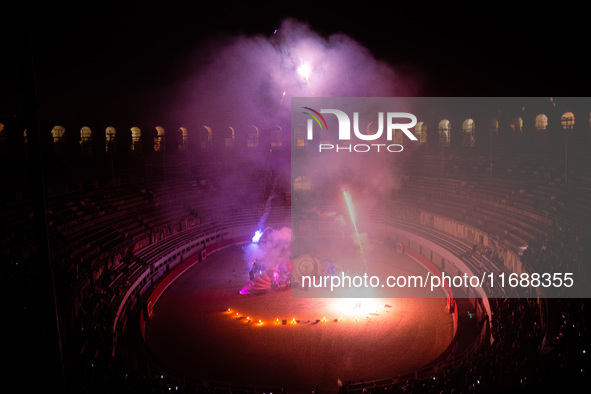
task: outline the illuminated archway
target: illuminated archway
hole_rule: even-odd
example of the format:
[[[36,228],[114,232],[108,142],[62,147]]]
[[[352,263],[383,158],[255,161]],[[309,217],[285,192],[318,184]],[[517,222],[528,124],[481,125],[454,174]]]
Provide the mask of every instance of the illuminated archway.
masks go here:
[[[463,121],[462,128],[463,135],[462,142],[463,147],[475,147],[475,124],[474,120],[469,118]]]
[[[419,142],[419,144],[425,144],[427,141],[427,126],[422,120],[420,123],[419,121],[415,127],[415,135],[417,138]]]
[[[61,142],[65,140],[65,132],[66,130],[63,126],[57,125],[55,126],[54,126],[51,132],[53,138],[53,142],[56,143]]]
[[[188,149],[189,139],[188,132],[187,128],[183,127],[179,128],[181,135],[181,142],[178,147],[179,148],[179,152],[186,152]]]
[[[92,140],[92,130],[87,126],[83,126],[80,131],[80,141],[81,145],[82,143],[91,142]]]
[[[133,151],[140,151],[141,149],[140,143],[141,133],[141,128],[135,126],[130,128],[131,131],[132,141],[130,148]]]
[[[498,134],[499,126],[499,124],[498,119],[494,118],[491,118],[489,122],[489,131],[494,133]]]
[[[548,125],[548,119],[546,115],[544,114],[538,114],[535,119],[535,129],[538,130],[546,130]]]
[[[295,128],[295,137],[296,147],[298,148],[302,148],[306,146],[307,144],[307,131],[306,127],[302,124],[297,124]]]
[[[561,125],[563,130],[570,130],[574,128],[575,122],[575,118],[573,113],[571,112],[565,112],[561,117]]]
[[[213,131],[211,127],[206,125],[202,126],[205,130],[205,134],[206,134],[201,143],[201,150],[204,151],[211,149],[213,138]]]
[[[105,130],[106,145],[105,150],[106,148],[106,152],[108,152],[112,151],[113,144],[116,136],[116,129],[112,126],[108,126]]]
[[[92,138],[92,130],[87,126],[83,126],[80,130],[80,141],[79,141],[81,148],[82,152],[87,153],[91,153],[92,151],[92,144],[91,146]]]
[[[535,139],[536,145],[541,146],[547,144],[548,132],[547,134],[548,119],[545,114],[538,114],[535,119],[535,126],[536,134]]]
[[[224,144],[225,148],[230,150],[234,148],[235,134],[235,130],[234,128],[230,126],[226,132],[224,136]]]
[[[259,128],[253,125],[252,127],[253,129],[248,133],[247,140],[247,147],[250,148],[257,148],[259,145]]]
[[[211,127],[205,125],[202,127],[204,127],[207,133],[207,142],[210,143],[212,142],[213,138],[213,131]]]
[[[450,145],[451,135],[451,125],[449,120],[445,119],[444,119],[439,122],[438,128],[439,138],[439,145],[442,146],[448,146]]]
[[[523,119],[520,117],[514,117],[511,122],[510,124],[510,128],[514,131],[520,133],[524,132],[523,131]]]
[[[294,191],[299,192],[307,192],[311,191],[312,185],[311,178],[307,176],[298,176],[294,181]]]
[[[165,130],[164,128],[160,126],[155,127],[156,131],[156,135],[154,138],[154,151],[164,151],[165,149]]]
[[[278,125],[276,125],[271,131],[271,150],[276,149],[281,149],[283,146],[283,132],[282,128]]]

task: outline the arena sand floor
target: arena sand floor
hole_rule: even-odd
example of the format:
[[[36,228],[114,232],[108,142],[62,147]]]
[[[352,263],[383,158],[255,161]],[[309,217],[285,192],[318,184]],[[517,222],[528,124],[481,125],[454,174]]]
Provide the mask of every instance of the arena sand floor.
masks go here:
[[[154,307],[154,312],[146,326],[146,343],[159,362],[176,373],[197,379],[241,384],[282,386],[293,392],[310,392],[314,387],[324,392],[337,391],[339,379],[342,383],[373,380],[411,373],[436,359],[449,345],[453,338],[453,319],[446,309],[446,300],[442,292],[441,298],[315,299],[293,298],[290,291],[273,291],[260,295],[238,293],[249,281],[249,264],[245,261],[242,246],[235,245],[214,253],[188,270],[167,289]],[[406,256],[378,246],[372,252],[374,256],[385,256],[398,273],[425,272],[423,268]]]

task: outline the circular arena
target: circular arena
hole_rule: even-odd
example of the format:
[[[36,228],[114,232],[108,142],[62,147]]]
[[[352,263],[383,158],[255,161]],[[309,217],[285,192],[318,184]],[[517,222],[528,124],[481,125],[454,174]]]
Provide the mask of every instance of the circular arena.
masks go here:
[[[248,266],[244,263],[242,247],[231,246],[212,255],[190,268],[170,286],[160,298],[145,328],[146,344],[158,359],[181,374],[199,379],[204,377],[220,381],[231,379],[233,383],[285,387],[297,392],[306,392],[315,387],[323,391],[335,391],[339,383],[380,379],[394,375],[406,375],[431,363],[447,349],[453,339],[454,329],[453,317],[446,308],[444,294],[434,299],[396,298],[374,298],[357,300],[353,298],[291,298],[294,292],[299,291],[302,297],[306,297],[306,290],[280,290],[256,294],[239,294],[249,279]],[[404,261],[399,257],[396,263],[401,271],[413,268],[414,261]]]
[[[281,146],[274,131],[253,148],[245,144],[227,145],[222,133],[207,146],[207,136],[191,135],[199,142],[178,146],[185,130],[178,128],[166,153],[153,147],[153,134],[141,133],[149,142],[114,140],[105,148],[105,140],[84,145],[49,139],[40,144],[47,154],[43,169],[23,165],[34,147],[13,137],[4,141],[4,176],[12,187],[3,202],[3,289],[15,299],[12,312],[31,324],[16,325],[12,332],[24,370],[39,370],[39,381],[60,379],[72,392],[209,392],[213,393],[326,392],[493,392],[497,391],[588,388],[588,325],[585,299],[545,299],[543,295],[490,297],[486,288],[477,294],[444,291],[436,297],[311,298],[298,274],[276,289],[271,279],[281,263],[290,263],[291,273],[309,268],[298,264],[301,251],[256,260],[266,267],[251,275],[253,235],[267,228],[256,243],[262,249],[288,228],[294,234],[303,229],[319,229],[344,217],[343,229],[352,229],[343,200],[325,192],[331,188],[301,174],[290,179],[288,142]],[[561,157],[551,150],[489,155],[490,148],[540,138],[532,113],[517,136],[511,127],[499,128],[499,141],[474,132],[475,146],[440,144],[438,126],[442,119],[424,116],[426,141],[413,151],[412,160],[396,162],[396,181],[371,208],[361,209],[363,192],[357,190],[358,233],[365,235],[363,249],[372,272],[396,275],[424,274],[453,267],[456,273],[523,272],[576,267],[588,258],[590,170],[585,154],[589,134],[578,134],[566,171]],[[345,242],[337,247],[315,235],[309,239],[314,258],[347,272],[347,259],[359,252],[355,239],[343,235]],[[560,140],[562,108],[546,115],[550,120],[546,138]],[[309,198],[314,202],[295,227],[292,208],[295,198]],[[20,136],[19,124],[6,120],[2,129]],[[462,141],[464,130],[448,129],[451,141]],[[35,185],[41,176],[44,180],[42,193]],[[447,114],[445,118],[460,119],[462,114]]]

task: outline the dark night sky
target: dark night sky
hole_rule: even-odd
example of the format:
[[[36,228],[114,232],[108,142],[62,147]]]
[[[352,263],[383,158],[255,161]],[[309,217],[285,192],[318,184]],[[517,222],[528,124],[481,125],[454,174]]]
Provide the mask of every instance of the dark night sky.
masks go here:
[[[576,9],[565,7],[558,9],[512,5],[511,9],[477,7],[449,9],[442,5],[430,9],[425,4],[402,6],[395,2],[334,3],[277,1],[273,2],[239,2],[217,1],[187,5],[170,1],[157,3],[139,2],[121,4],[105,2],[77,2],[75,6],[41,1],[11,9],[5,13],[1,35],[0,116],[20,113],[22,106],[22,57],[19,49],[28,31],[32,37],[39,106],[42,116],[57,117],[101,117],[147,116],[158,103],[158,92],[190,71],[184,68],[184,60],[205,42],[214,42],[227,35],[246,34],[271,35],[285,17],[293,17],[309,24],[313,30],[325,35],[342,32],[369,48],[376,58],[386,61],[403,73],[418,74],[425,81],[420,96],[589,96],[590,88],[588,73],[588,33]],[[18,16],[31,14],[32,26],[29,30]]]

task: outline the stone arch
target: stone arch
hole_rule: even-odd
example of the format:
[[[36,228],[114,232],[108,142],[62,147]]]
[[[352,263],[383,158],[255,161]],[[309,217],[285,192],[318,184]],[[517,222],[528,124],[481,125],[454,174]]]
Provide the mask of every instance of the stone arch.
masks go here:
[[[423,144],[427,143],[427,125],[424,121],[419,121],[415,127],[415,135],[417,138],[419,142],[419,144]]]
[[[229,126],[227,130],[225,131],[224,136],[224,145],[225,149],[232,149],[234,148],[235,138],[235,130],[233,127]]]
[[[574,128],[575,122],[575,117],[573,113],[571,112],[565,112],[561,117],[561,126],[563,130],[570,130]]]
[[[160,151],[165,151],[165,135],[166,133],[164,128],[160,126],[155,126],[156,132],[156,136],[154,136],[154,150],[155,152]]]
[[[535,119],[535,128],[536,130],[545,131],[547,130],[548,122],[548,117],[544,114],[538,114]]]
[[[259,145],[259,131],[258,127],[253,125],[252,128],[248,134],[247,139],[247,148],[257,148]]]
[[[439,139],[439,145],[442,146],[449,146],[451,141],[451,124],[449,120],[447,119],[442,119],[439,123],[438,127]]]
[[[271,137],[270,146],[271,150],[277,149],[281,149],[283,146],[283,130],[280,125],[275,125],[271,130]]]
[[[53,143],[57,143],[65,141],[66,137],[65,133],[66,129],[62,126],[60,125],[56,125],[52,128],[51,132],[53,139]]]
[[[106,143],[105,150],[107,152],[112,152],[114,148],[114,143],[116,136],[117,132],[115,128],[112,126],[108,126],[105,130],[105,139]]]
[[[538,114],[535,118],[535,122],[534,127],[536,131],[535,140],[536,145],[542,146],[547,144],[548,134],[547,130],[548,124],[548,117],[544,114]]]
[[[475,147],[476,134],[475,131],[475,123],[473,119],[469,118],[463,121],[462,128],[462,145],[465,147],[471,147],[469,148]]]
[[[184,127],[180,127],[179,129],[181,138],[180,143],[178,146],[179,152],[187,152],[189,143],[189,140],[188,129]]]
[[[523,118],[519,116],[516,116],[511,120],[510,127],[513,131],[519,133],[523,133]]]
[[[141,146],[140,142],[141,138],[141,133],[142,133],[140,128],[136,126],[134,126],[130,128],[132,140],[131,139],[131,144],[130,149],[133,151],[141,151]]]

